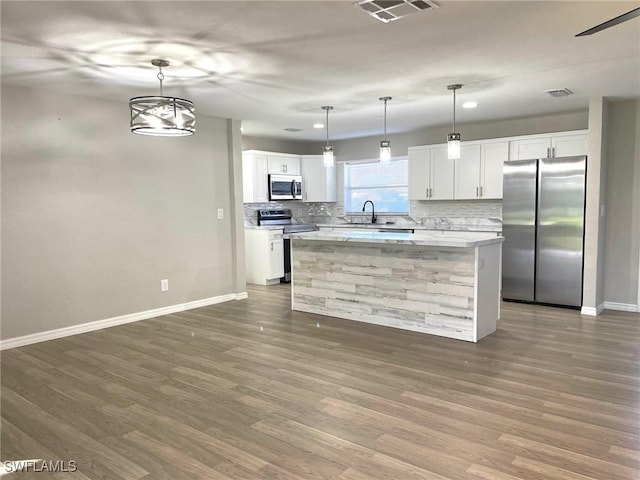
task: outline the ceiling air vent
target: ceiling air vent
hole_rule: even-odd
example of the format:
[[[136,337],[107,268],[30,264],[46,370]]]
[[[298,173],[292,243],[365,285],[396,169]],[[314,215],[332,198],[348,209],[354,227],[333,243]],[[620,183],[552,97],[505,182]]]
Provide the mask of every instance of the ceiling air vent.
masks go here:
[[[546,93],[553,97],[565,97],[569,96],[573,94],[573,92],[567,88],[562,88],[564,89],[558,89],[548,90],[544,93]]]
[[[287,127],[289,128],[284,128],[284,131],[292,132],[294,133],[302,131],[302,129],[291,127]]]
[[[383,23],[387,23],[420,11],[438,7],[438,4],[430,0],[363,0],[356,3],[355,5],[370,15]]]

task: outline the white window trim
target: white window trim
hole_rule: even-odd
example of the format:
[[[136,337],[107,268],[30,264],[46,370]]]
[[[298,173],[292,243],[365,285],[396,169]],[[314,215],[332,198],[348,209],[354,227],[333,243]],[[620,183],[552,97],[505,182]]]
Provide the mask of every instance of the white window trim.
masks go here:
[[[371,164],[378,163],[380,159],[375,158],[371,159],[350,160],[343,162],[343,189],[344,215],[354,217],[364,217],[371,216],[371,211],[362,212],[361,210],[355,211],[349,211],[346,209],[347,205],[347,197],[346,166],[353,164]],[[405,216],[409,215],[410,206],[408,204],[407,211],[397,212],[380,212],[376,211],[376,217],[390,217]],[[391,157],[391,163],[398,161],[408,160],[408,155]],[[406,185],[408,189],[409,179],[407,178]],[[384,187],[379,188],[393,187],[393,185],[387,185]],[[402,184],[398,186],[405,186]]]

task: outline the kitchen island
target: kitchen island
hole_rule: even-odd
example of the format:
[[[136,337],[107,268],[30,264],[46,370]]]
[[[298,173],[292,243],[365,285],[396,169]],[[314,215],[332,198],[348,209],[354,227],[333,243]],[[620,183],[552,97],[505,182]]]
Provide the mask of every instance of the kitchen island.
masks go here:
[[[292,266],[292,309],[307,312],[393,327],[474,342],[495,331],[500,312],[501,237],[491,234],[460,232],[425,234],[374,232],[319,232],[291,234]]]

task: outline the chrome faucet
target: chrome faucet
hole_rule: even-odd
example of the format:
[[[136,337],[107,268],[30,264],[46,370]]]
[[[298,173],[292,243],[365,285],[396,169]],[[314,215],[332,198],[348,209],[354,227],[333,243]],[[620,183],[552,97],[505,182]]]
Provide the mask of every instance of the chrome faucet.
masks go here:
[[[364,212],[367,203],[370,203],[372,207],[372,213],[371,222],[372,224],[376,223],[377,218],[375,215],[375,209],[373,201],[369,200],[368,200],[366,201],[365,201],[362,208],[362,212]]]

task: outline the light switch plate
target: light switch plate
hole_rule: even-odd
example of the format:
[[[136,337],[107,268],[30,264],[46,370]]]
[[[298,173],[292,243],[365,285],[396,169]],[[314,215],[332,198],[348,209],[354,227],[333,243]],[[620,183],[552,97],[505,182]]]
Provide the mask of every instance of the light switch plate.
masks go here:
[[[217,211],[217,218],[219,219],[223,219],[224,217],[224,209],[222,208],[218,208]]]

